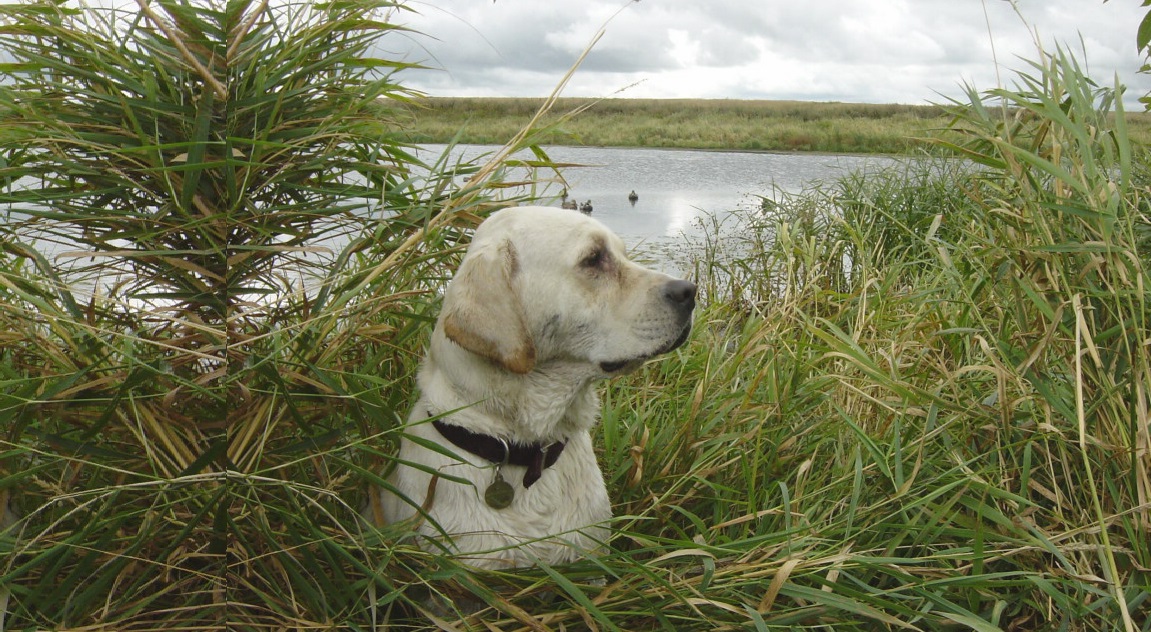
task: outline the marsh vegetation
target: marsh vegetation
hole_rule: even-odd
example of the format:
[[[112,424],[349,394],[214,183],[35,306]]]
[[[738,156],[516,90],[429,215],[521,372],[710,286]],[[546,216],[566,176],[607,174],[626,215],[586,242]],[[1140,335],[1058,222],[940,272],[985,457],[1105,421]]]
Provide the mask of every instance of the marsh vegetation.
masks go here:
[[[505,147],[483,164],[415,160],[406,128],[414,98],[399,82],[402,65],[370,56],[391,32],[391,3],[354,0],[336,4],[154,3],[144,12],[43,3],[0,6],[0,45],[15,62],[0,66],[0,199],[6,206],[0,246],[0,627],[15,629],[677,629],[1017,629],[1144,630],[1151,628],[1151,328],[1146,148],[1133,139],[1112,87],[1095,85],[1065,53],[1039,54],[1016,89],[976,92],[948,108],[932,147],[969,162],[928,159],[822,184],[749,211],[739,244],[715,231],[690,263],[704,296],[693,339],[673,356],[605,386],[598,450],[617,516],[608,556],[564,567],[484,574],[415,545],[409,524],[370,528],[358,519],[368,486],[383,483],[442,286],[478,218],[507,203],[525,164],[545,179],[555,170],[542,143],[580,120],[552,102],[499,140]],[[453,621],[425,615],[429,593],[486,605]]]
[[[702,99],[586,99],[566,98],[557,100],[548,119],[558,121],[553,129],[541,131],[540,144],[610,147],[632,147],[728,150],[732,151],[817,152],[880,154],[913,154],[932,150],[943,133],[959,122],[943,98],[940,105],[920,105]],[[517,132],[544,105],[544,99],[426,97],[415,100],[404,126],[413,142],[437,143],[500,144]],[[1151,141],[1151,114],[1128,111],[1125,116],[1129,136],[1137,142]],[[578,110],[579,116],[567,115]]]

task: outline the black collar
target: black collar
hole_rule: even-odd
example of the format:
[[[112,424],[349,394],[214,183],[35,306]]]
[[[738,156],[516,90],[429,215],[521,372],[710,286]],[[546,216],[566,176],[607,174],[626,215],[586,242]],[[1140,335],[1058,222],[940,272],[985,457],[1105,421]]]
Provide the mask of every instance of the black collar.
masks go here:
[[[544,444],[539,442],[530,444],[511,443],[496,437],[473,432],[463,427],[449,424],[437,418],[431,423],[442,436],[457,447],[498,465],[503,464],[522,466],[527,468],[523,481],[523,487],[528,488],[540,478],[543,470],[555,464],[565,448],[565,442],[561,441]]]

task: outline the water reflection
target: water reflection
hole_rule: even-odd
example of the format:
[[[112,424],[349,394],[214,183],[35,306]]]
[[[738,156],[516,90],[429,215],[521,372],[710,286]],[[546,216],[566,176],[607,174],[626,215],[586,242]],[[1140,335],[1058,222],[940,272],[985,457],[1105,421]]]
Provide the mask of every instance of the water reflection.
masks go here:
[[[759,208],[761,197],[771,197],[781,191],[797,192],[818,181],[829,181],[852,171],[892,162],[888,157],[818,154],[788,154],[627,148],[551,147],[546,150],[554,162],[584,165],[563,170],[568,195],[580,202],[590,200],[594,208],[593,215],[623,237],[629,244],[678,240],[684,235],[693,236],[698,230],[698,219],[710,214],[723,215],[737,209]],[[496,152],[496,146],[461,146],[453,150],[466,159]],[[550,195],[543,203],[560,206],[563,187],[556,183],[545,192]],[[443,154],[446,146],[430,145],[424,148],[426,159]],[[639,197],[633,204],[627,197],[633,189]]]

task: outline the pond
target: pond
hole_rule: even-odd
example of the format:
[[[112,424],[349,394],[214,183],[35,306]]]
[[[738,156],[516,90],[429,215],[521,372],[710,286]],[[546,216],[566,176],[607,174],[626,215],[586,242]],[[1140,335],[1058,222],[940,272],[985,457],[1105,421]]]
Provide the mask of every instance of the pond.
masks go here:
[[[581,203],[590,200],[593,210],[592,215],[620,235],[631,247],[641,242],[676,240],[699,233],[699,218],[711,214],[724,214],[737,209],[759,208],[762,197],[776,197],[780,191],[794,193],[816,182],[833,180],[853,171],[892,163],[891,157],[826,154],[766,153],[630,148],[552,147],[546,150],[551,159],[558,163],[574,163],[584,166],[564,169],[568,195]],[[499,150],[494,146],[461,146],[454,149],[463,158],[472,158]],[[429,145],[423,148],[422,158],[431,159],[447,149],[440,145]],[[557,184],[547,190],[555,196],[542,203],[559,206],[562,187]],[[634,190],[639,198],[633,204],[627,197]]]
[[[684,274],[674,257],[686,240],[703,235],[702,218],[709,216],[723,217],[735,210],[760,208],[762,197],[775,197],[781,192],[796,192],[817,182],[833,180],[852,171],[892,163],[891,157],[823,154],[795,154],[628,148],[557,147],[546,150],[554,162],[581,165],[563,169],[569,195],[580,202],[591,201],[592,215],[621,236],[637,258],[673,274]],[[61,255],[77,248],[62,239],[36,240],[34,235],[28,235],[43,254],[59,264]],[[497,146],[464,145],[452,148],[450,156],[468,161],[500,150]],[[432,163],[448,149],[444,145],[429,145],[419,148],[419,158]],[[97,280],[68,276],[75,289],[83,294],[93,291]],[[544,191],[552,196],[541,201],[558,207],[563,186],[555,182]],[[329,238],[318,245],[337,253],[346,243],[346,236]],[[100,280],[105,285],[117,283],[119,277]],[[639,198],[632,203],[627,197],[634,190]]]

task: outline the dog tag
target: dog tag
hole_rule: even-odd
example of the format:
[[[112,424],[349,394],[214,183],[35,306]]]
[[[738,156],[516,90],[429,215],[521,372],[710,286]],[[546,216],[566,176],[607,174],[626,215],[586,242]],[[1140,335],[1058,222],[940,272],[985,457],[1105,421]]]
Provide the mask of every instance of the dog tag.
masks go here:
[[[484,498],[487,505],[497,510],[501,510],[510,506],[514,497],[514,490],[512,486],[503,479],[499,469],[497,469],[495,479],[488,487],[485,491]]]

